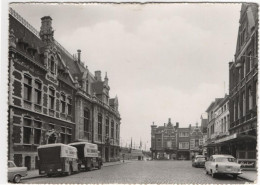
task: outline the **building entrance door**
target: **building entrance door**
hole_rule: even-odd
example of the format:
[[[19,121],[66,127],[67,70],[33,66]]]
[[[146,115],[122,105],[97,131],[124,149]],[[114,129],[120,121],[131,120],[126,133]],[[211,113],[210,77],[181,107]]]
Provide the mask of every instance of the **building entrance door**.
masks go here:
[[[107,146],[105,149],[105,158],[106,162],[109,162],[109,148]]]
[[[25,168],[26,166],[29,171],[31,168],[31,157],[30,156],[26,156],[25,159]]]

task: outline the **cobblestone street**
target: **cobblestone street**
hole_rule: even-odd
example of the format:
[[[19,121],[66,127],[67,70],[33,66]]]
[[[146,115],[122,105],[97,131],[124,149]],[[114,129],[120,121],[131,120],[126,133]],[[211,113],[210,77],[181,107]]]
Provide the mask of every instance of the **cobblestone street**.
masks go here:
[[[204,168],[195,168],[191,166],[191,161],[131,161],[133,162],[126,163],[119,165],[104,167],[100,170],[94,170],[90,172],[83,172],[69,176],[55,177],[40,177],[32,179],[24,179],[21,183],[39,183],[43,184],[50,183],[74,183],[72,184],[81,183],[93,184],[102,183],[113,183],[128,184],[132,183],[139,184],[166,184],[170,183],[195,184],[243,184],[247,182],[240,179],[235,180],[228,176],[220,176],[214,179],[210,175],[206,175]]]

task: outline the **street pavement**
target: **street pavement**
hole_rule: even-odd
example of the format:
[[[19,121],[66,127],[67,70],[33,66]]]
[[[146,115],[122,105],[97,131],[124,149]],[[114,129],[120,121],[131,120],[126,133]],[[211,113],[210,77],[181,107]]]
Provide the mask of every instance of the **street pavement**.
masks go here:
[[[88,172],[83,172],[71,175],[72,176],[45,177],[47,176],[29,179],[23,179],[22,183],[31,184],[29,183],[38,184],[45,184],[49,183],[58,184],[64,183],[77,184],[117,184],[184,184],[245,184],[247,181],[239,178],[235,180],[230,176],[220,176],[216,178],[212,178],[210,175],[206,175],[204,168],[195,168],[191,166],[191,161],[130,161],[132,162],[123,163],[119,165],[115,165],[104,167],[100,170],[95,170]]]

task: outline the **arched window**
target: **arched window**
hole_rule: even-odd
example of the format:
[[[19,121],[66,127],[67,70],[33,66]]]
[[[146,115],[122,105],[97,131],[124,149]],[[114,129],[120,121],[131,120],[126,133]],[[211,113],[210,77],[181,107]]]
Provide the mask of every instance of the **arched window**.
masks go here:
[[[26,74],[24,74],[24,100],[29,101],[33,101],[31,100],[32,94],[32,77],[30,75]]]

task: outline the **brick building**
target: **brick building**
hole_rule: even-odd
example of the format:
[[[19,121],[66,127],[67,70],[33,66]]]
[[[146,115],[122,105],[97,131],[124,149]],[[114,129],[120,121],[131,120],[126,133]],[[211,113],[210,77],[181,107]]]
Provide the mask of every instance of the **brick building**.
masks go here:
[[[232,143],[231,154],[234,156],[241,162],[253,164],[252,168],[255,168],[256,162],[257,129],[257,101],[258,95],[257,91],[258,85],[258,5],[251,3],[243,3],[241,7],[237,43],[235,57],[235,61],[229,63],[229,74],[230,116],[230,127],[229,131],[231,136],[226,142]]]
[[[41,28],[39,32],[35,29],[24,19],[11,8],[9,11],[9,106],[8,127],[9,131],[8,142],[8,156],[9,160],[13,160],[19,166],[25,166],[29,169],[37,168],[37,146],[49,143],[68,143],[81,140],[97,143],[102,154],[103,160],[110,161],[119,159],[120,117],[118,110],[118,98],[109,98],[109,92],[108,77],[102,80],[100,71],[96,71],[95,75],[91,74],[80,58],[80,49],[77,57],[73,56],[54,39],[54,34],[51,17],[46,16],[41,19]]]

